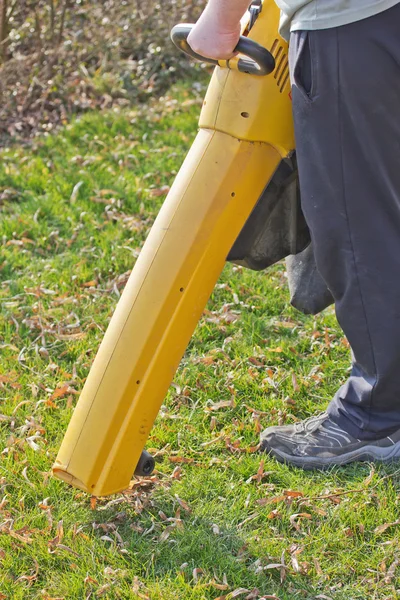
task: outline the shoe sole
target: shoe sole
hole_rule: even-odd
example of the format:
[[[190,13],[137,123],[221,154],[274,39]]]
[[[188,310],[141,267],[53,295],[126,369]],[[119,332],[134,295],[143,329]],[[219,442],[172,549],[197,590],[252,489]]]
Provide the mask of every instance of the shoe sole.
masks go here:
[[[389,447],[379,447],[370,445],[336,457],[323,458],[319,457],[299,457],[285,454],[285,453],[273,448],[267,447],[262,450],[277,459],[279,462],[296,466],[305,470],[325,470],[332,466],[340,466],[355,462],[369,462],[374,461],[384,463],[389,463],[400,459],[400,441]]]

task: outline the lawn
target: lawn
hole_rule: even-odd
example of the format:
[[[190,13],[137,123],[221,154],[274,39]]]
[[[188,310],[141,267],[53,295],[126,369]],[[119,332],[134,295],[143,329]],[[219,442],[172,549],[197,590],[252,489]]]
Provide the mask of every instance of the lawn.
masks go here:
[[[350,351],[331,309],[317,317],[305,317],[290,306],[283,263],[261,274],[227,265],[193,337],[147,443],[157,460],[155,475],[146,480],[133,480],[128,491],[115,497],[94,499],[52,478],[50,470],[76,402],[111,315],[153,220],[196,132],[196,123],[204,90],[190,85],[173,89],[169,95],[143,109],[86,114],[54,134],[38,137],[30,144],[1,149],[0,180],[0,344],[2,356],[0,370],[0,599],[28,599],[149,598],[153,600],[277,599],[282,600],[395,600],[400,594],[399,507],[400,467],[365,464],[310,474],[290,468],[257,453],[259,431],[270,424],[290,423],[324,409],[349,370]]]

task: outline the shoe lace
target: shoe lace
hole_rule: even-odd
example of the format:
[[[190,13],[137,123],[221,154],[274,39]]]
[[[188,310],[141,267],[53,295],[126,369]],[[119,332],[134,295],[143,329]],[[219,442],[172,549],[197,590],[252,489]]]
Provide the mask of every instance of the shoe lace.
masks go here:
[[[328,417],[327,412],[322,413],[309,417],[300,422],[295,425],[296,431],[298,433],[304,431],[308,433],[312,433],[318,429],[321,425]]]

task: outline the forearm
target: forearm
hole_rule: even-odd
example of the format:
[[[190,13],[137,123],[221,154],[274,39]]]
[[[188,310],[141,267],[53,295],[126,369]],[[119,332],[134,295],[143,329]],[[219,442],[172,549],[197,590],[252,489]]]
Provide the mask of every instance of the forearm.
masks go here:
[[[205,12],[209,14],[211,18],[215,19],[216,21],[225,23],[228,29],[237,25],[248,8],[249,4],[249,0],[209,0]]]

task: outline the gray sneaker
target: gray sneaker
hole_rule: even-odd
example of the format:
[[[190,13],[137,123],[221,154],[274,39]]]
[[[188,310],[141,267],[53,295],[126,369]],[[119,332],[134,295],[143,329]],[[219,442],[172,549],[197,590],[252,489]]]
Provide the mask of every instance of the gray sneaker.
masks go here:
[[[355,461],[373,461],[390,462],[400,458],[400,429],[389,436],[369,441],[361,441],[353,437],[331,421],[326,412],[291,425],[270,427],[261,433],[261,449],[275,457],[278,461],[288,463],[304,469],[323,469],[333,465],[343,465]]]

